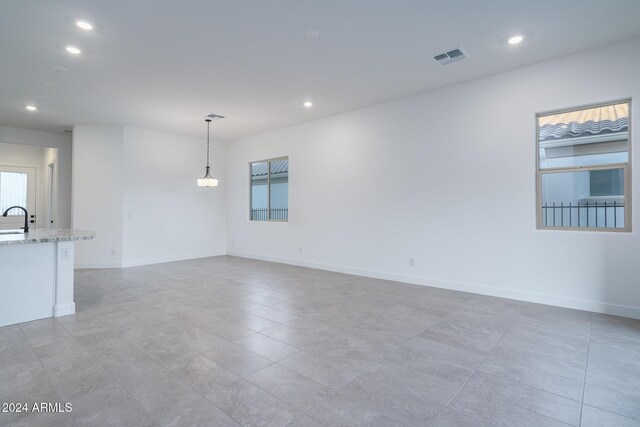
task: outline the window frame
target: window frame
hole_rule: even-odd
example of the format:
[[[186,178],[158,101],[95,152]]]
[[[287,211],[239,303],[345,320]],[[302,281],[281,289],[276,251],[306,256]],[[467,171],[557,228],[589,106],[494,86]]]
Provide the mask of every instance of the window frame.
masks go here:
[[[275,223],[289,223],[289,207],[288,196],[287,199],[287,220],[277,219],[271,219],[271,162],[281,160],[287,160],[289,163],[289,156],[281,156],[267,159],[251,161],[248,163],[249,167],[249,200],[248,221],[255,223],[266,223],[270,222]],[[268,163],[267,184],[267,220],[256,220],[252,219],[252,200],[253,196],[252,173],[252,165],[258,163]],[[287,192],[288,194],[289,176],[289,171],[287,171]]]
[[[536,225],[538,230],[586,231],[622,233],[632,233],[632,194],[631,183],[632,145],[632,98],[625,98],[617,100],[543,112],[535,113],[536,142],[535,146],[536,196]],[[540,131],[539,118],[545,116],[566,113],[578,110],[610,106],[627,102],[629,111],[628,126],[628,155],[627,162],[602,165],[540,168]],[[543,225],[542,198],[542,176],[548,174],[570,172],[581,172],[597,170],[609,170],[611,169],[623,169],[624,195],[624,228],[600,227],[555,226]]]

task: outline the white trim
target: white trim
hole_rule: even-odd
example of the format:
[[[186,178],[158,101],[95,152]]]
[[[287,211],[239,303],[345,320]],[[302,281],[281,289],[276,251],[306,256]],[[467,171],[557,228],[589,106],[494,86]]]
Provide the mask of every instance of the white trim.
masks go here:
[[[274,257],[234,251],[228,251],[227,255],[299,266],[380,279],[407,283],[491,296],[549,305],[640,319],[640,308],[613,304],[603,302],[578,299],[518,290],[499,288],[476,284],[446,281],[420,276],[415,276],[371,270],[300,260]]]
[[[74,264],[74,269],[96,269],[117,268],[122,268],[122,264],[115,262],[83,262]]]
[[[54,305],[53,308],[53,317],[59,317],[68,315],[75,314],[75,303],[68,303],[70,304],[58,305]]]
[[[122,268],[155,264],[188,260],[218,256],[224,255],[227,253],[223,250],[202,253],[181,255],[175,256],[156,258],[152,258],[132,260],[122,262]]]
[[[568,138],[562,138],[545,142],[544,140],[540,142],[540,148],[546,149],[547,148],[553,148],[577,145],[582,145],[603,142],[608,142],[621,141],[628,142],[629,136],[628,130],[623,132],[618,132],[609,134],[597,135],[591,135]]]
[[[132,260],[120,262],[99,262],[77,263],[75,265],[75,269],[98,269],[119,268],[123,268],[155,264],[172,262],[203,258],[226,255],[224,249],[210,252],[183,255],[167,257],[142,259]]]

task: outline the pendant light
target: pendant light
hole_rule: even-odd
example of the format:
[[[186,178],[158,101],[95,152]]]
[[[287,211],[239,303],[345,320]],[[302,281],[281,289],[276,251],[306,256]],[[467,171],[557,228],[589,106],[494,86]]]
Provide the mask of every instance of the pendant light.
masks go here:
[[[210,134],[210,124],[212,120],[211,118],[207,118],[205,121],[207,122],[207,157],[206,172],[204,177],[197,180],[197,185],[201,187],[214,187],[218,185],[218,179],[211,176],[210,171],[209,159],[210,155],[210,140],[209,142]],[[222,116],[210,115],[210,117],[215,117],[222,118]]]

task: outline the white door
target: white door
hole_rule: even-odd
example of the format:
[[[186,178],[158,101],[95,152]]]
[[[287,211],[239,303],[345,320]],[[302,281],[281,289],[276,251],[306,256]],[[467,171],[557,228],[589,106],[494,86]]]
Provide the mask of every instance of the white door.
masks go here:
[[[29,214],[29,227],[35,228],[36,200],[36,169],[27,167],[7,166],[0,165],[0,215],[8,208],[12,206],[20,206],[26,208]],[[24,214],[22,210],[18,209],[13,209],[8,213],[7,217],[0,217],[0,229],[16,229],[24,226]]]

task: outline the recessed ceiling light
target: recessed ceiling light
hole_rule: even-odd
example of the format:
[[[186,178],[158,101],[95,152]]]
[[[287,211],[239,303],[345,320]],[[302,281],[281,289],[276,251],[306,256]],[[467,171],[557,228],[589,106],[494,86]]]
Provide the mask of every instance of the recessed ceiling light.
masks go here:
[[[76,22],[76,26],[83,30],[88,31],[92,30],[93,29],[93,25],[90,23],[86,21],[82,20],[77,20]]]
[[[314,29],[310,29],[305,32],[305,33],[307,37],[311,38],[315,38],[319,36],[319,31]]]
[[[51,82],[45,82],[44,81],[43,86],[48,87],[54,87],[56,86],[55,83]]]
[[[36,111],[37,109],[38,108],[32,105],[28,105],[24,107],[29,111]]]
[[[81,51],[79,48],[72,46],[68,46],[64,49],[66,49],[66,51],[72,54],[77,55],[81,53]]]
[[[524,37],[520,35],[517,35],[510,38],[509,37],[508,43],[511,45],[516,45],[520,43],[524,40]]]
[[[305,101],[303,104],[303,106],[307,108],[311,108],[313,106],[313,102],[309,101]]]
[[[62,72],[67,71],[67,68],[66,68],[62,66],[54,66],[54,68],[57,72],[58,71]]]

